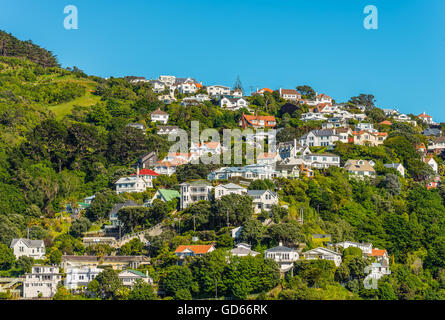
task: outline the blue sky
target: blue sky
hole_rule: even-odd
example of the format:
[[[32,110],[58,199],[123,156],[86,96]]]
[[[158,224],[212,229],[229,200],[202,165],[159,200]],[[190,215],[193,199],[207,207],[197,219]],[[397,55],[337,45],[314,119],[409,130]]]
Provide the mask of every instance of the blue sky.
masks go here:
[[[224,0],[164,1],[58,0],[0,0],[0,28],[24,40],[30,39],[55,53],[64,67],[76,65],[87,73],[105,77],[133,75],[155,78],[162,74],[193,77],[207,85],[220,84],[232,86],[239,74],[245,89],[250,92],[250,87],[294,88],[298,85],[307,84],[341,102],[361,93],[373,93],[376,97],[378,106],[384,108],[398,108],[401,112],[418,114],[424,111],[432,115],[436,121],[445,121],[444,103],[445,73],[445,0],[279,0]],[[71,3],[79,9],[79,30],[65,30],[63,8]],[[367,30],[363,27],[364,7],[371,4],[378,8],[379,30]]]

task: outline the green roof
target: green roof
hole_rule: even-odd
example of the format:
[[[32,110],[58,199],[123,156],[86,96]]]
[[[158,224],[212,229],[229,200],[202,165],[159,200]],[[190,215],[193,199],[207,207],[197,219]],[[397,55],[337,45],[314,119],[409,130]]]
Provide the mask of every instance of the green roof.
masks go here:
[[[140,276],[145,278],[146,276],[147,275],[139,271],[132,269],[128,269],[125,271],[127,271]]]
[[[163,198],[168,202],[176,198],[180,198],[180,194],[178,191],[174,190],[163,189],[159,189],[158,191]]]

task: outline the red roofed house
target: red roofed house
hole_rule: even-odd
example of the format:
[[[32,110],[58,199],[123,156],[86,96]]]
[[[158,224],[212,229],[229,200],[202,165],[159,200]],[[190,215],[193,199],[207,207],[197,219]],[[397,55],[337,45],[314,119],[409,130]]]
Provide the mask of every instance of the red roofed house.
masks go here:
[[[377,249],[372,249],[372,253],[368,256],[372,256],[375,257],[378,262],[382,262],[384,261],[387,263],[389,263],[389,256],[386,250],[384,249],[379,249],[375,248]]]
[[[143,179],[146,183],[148,187],[152,188],[153,186],[152,180],[156,178],[159,174],[149,169],[139,169],[139,166],[136,173],[132,174],[132,176],[137,176]]]
[[[180,259],[183,259],[188,256],[194,257],[195,256],[201,256],[211,252],[215,250],[214,246],[210,244],[211,245],[181,245],[176,248],[175,253]]]
[[[264,94],[264,92],[274,93],[272,92],[274,91],[268,88],[263,88],[259,90],[257,88],[256,94]]]
[[[387,120],[381,122],[378,124],[382,125],[386,125],[391,126],[392,124],[393,123]]]
[[[432,118],[432,116],[427,115],[424,111],[422,114],[418,115],[418,119],[419,118],[424,122],[428,124],[434,124],[434,122]]]
[[[259,128],[274,128],[276,125],[276,120],[274,116],[258,116],[257,114],[253,115],[246,115],[243,113],[240,121],[240,125],[244,130],[248,127]]]
[[[301,95],[297,90],[289,89],[284,89],[280,88],[279,93],[280,91],[280,97],[286,100],[292,100],[297,101],[301,100]]]

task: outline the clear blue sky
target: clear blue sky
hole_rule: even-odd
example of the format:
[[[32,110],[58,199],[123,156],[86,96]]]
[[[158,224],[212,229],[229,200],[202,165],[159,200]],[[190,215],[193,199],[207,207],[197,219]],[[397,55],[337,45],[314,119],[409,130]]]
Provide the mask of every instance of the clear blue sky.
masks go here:
[[[292,88],[298,85],[307,84],[341,102],[358,93],[373,93],[376,97],[378,106],[384,108],[398,107],[402,112],[419,114],[424,111],[432,115],[436,121],[445,121],[444,103],[445,81],[445,0],[439,0],[260,0],[202,0],[186,1],[161,0],[118,1],[106,0],[44,0],[0,0],[0,28],[24,40],[30,39],[55,53],[64,67],[76,65],[87,73],[105,77],[131,75],[155,78],[160,74],[193,77],[207,85],[220,84],[232,86],[239,74],[245,89],[251,92],[249,87]],[[77,5],[79,12],[79,30],[65,30],[63,26],[63,7],[70,4]],[[363,26],[363,8],[368,4],[376,5],[379,15],[379,30],[366,30]]]

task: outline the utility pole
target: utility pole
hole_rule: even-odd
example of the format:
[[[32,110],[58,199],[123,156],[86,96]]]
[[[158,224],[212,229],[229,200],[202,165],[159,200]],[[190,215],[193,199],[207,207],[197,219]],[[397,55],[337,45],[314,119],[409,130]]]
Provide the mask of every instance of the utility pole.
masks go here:
[[[195,218],[195,215],[193,215],[193,222],[194,232],[196,232]]]
[[[215,297],[217,300],[217,278],[215,278]]]
[[[229,227],[229,213],[227,209],[226,211],[226,215],[227,223],[227,227]]]

